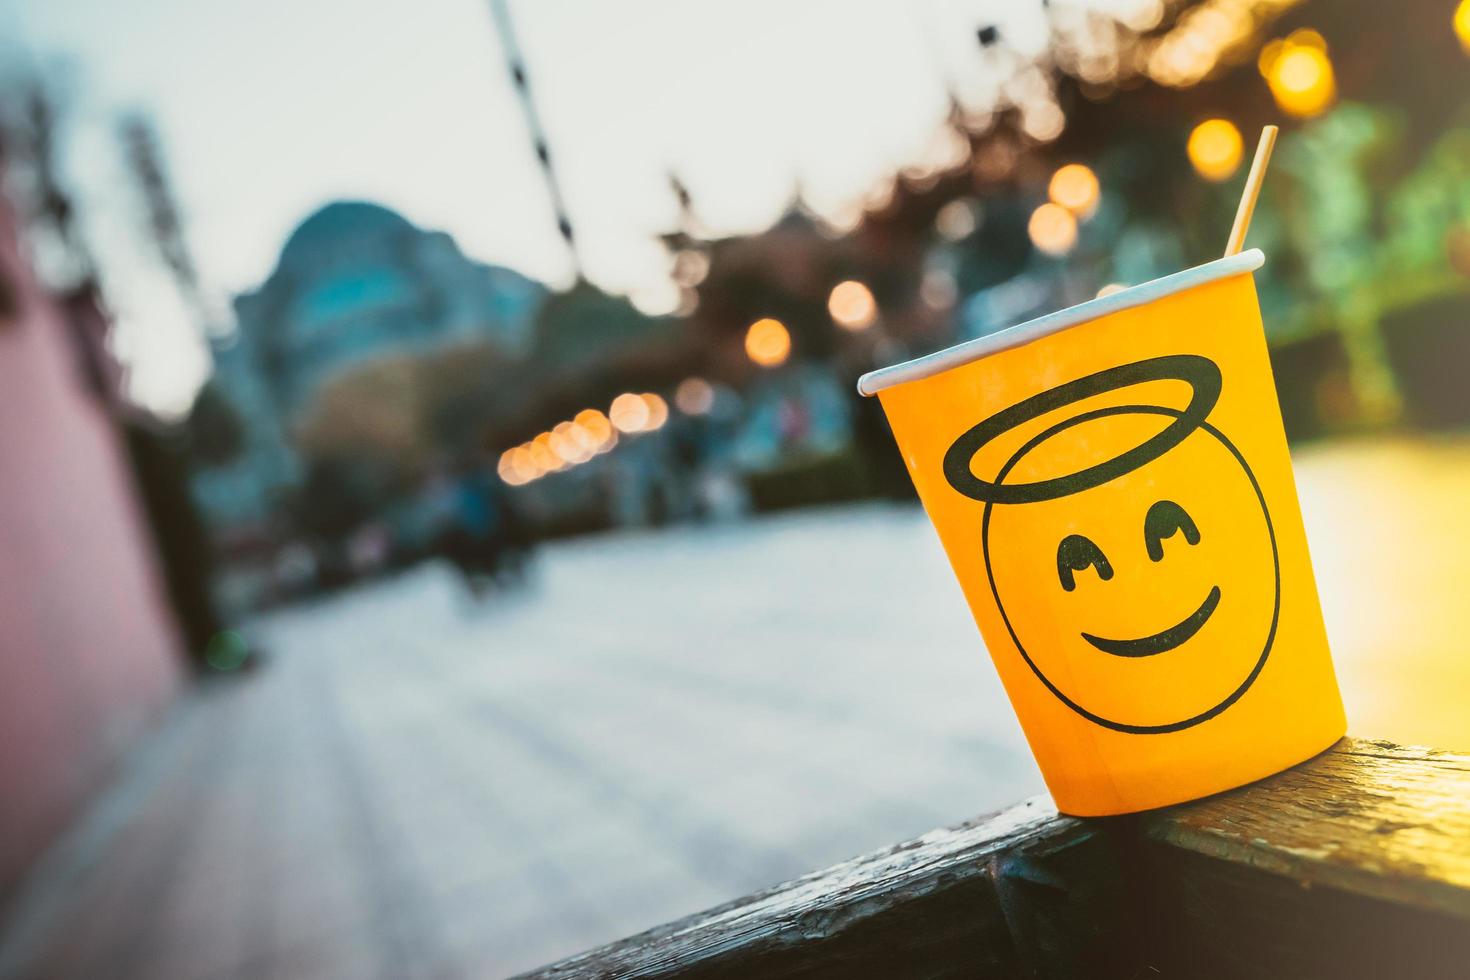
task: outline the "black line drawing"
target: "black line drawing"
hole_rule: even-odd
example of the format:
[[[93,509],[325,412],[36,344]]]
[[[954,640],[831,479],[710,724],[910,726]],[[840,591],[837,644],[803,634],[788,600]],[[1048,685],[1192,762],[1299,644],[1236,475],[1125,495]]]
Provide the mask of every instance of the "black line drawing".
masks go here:
[[[1041,683],[1068,708],[1097,725],[1123,733],[1147,735],[1181,731],[1214,718],[1236,703],[1253,684],[1267,663],[1278,628],[1281,606],[1281,569],[1275,530],[1261,485],[1240,450],[1206,418],[1219,398],[1222,382],[1217,364],[1199,355],[1167,355],[1112,367],[1044,391],[994,414],[960,435],[945,454],[942,467],[947,482],[958,492],[985,504],[981,528],[981,544],[986,574],[997,610],[1017,651]],[[1170,723],[1145,725],[1107,718],[1082,706],[1048,678],[1022,643],[1006,609],[992,567],[990,528],[994,509],[1069,496],[1103,484],[1158,459],[1198,430],[1217,440],[1241,467],[1259,504],[1269,539],[1274,580],[1272,614],[1262,649],[1247,676],[1223,699],[1206,710]],[[1160,432],[1116,456],[1069,474],[1028,483],[1006,484],[1006,477],[1025,456],[1047,440],[1079,424],[1103,418],[1133,414],[1156,415],[1173,419]],[[1024,443],[989,481],[974,475],[971,460],[985,444],[1019,425],[1092,396],[1155,380],[1182,380],[1191,386],[1191,399],[1185,409],[1143,404],[1110,406],[1083,412],[1054,424]],[[1195,611],[1175,625],[1149,636],[1120,640],[1080,634],[1085,641],[1103,654],[1138,659],[1166,653],[1187,643],[1213,615],[1223,594],[1217,583]],[[1199,543],[1203,533],[1179,503],[1162,499],[1151,507],[1144,523],[1145,547],[1152,562],[1164,558],[1163,541],[1179,533],[1187,546]],[[1099,548],[1082,535],[1070,535],[1057,546],[1059,588],[1070,591],[1077,586],[1076,573],[1092,567],[1104,583],[1113,577],[1112,567]]]

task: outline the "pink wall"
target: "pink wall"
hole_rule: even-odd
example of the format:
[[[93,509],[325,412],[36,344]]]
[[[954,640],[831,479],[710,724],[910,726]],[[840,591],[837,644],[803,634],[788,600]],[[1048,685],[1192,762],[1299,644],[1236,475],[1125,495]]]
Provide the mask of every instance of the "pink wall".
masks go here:
[[[0,316],[0,898],[14,884],[32,857],[55,835],[176,687],[181,673],[174,625],[164,600],[152,550],[119,441],[99,402],[86,390],[59,310],[39,290],[17,253],[12,213],[0,200],[0,273],[20,296],[17,316]]]

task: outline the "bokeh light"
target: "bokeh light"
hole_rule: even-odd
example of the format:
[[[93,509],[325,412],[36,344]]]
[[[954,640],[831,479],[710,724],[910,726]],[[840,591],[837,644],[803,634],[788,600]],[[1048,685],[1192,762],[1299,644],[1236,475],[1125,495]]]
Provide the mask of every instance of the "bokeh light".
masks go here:
[[[649,421],[650,415],[649,406],[641,396],[635,393],[625,393],[616,397],[610,405],[608,416],[613,426],[620,432],[630,434],[642,431]]]
[[[747,355],[756,364],[765,367],[775,367],[784,363],[789,357],[791,348],[791,337],[785,325],[773,318],[763,318],[753,322],[747,331],[744,344]]]
[[[527,483],[539,477],[542,471],[536,464],[534,456],[527,446],[523,445],[511,450],[511,467],[520,483]]]
[[[922,278],[919,289],[920,298],[933,309],[943,310],[951,308],[958,298],[958,288],[954,276],[943,268],[928,270]]]
[[[1125,26],[1136,32],[1143,33],[1151,30],[1159,24],[1163,17],[1165,10],[1162,0],[1137,0],[1133,4],[1120,12],[1120,17]]]
[[[608,417],[598,410],[588,409],[578,413],[573,420],[563,421],[529,441],[502,453],[496,467],[498,476],[510,486],[522,486],[547,474],[585,463],[600,453],[610,451],[617,444],[617,433]],[[631,396],[643,411],[649,410],[642,396]]]
[[[209,666],[215,670],[227,672],[241,668],[249,657],[249,646],[240,633],[233,630],[224,630],[213,635],[206,646],[205,659]]]
[[[669,416],[669,410],[666,400],[658,394],[645,392],[640,396],[647,408],[648,416],[641,430],[647,432],[657,430],[665,424]]]
[[[1269,87],[1278,106],[1289,115],[1305,118],[1318,115],[1332,104],[1336,96],[1335,76],[1324,39],[1315,30],[1303,29],[1294,32],[1286,38],[1272,41],[1261,50],[1258,66]]]
[[[1470,0],[1461,0],[1457,7],[1453,16],[1453,28],[1465,52],[1470,55]]]
[[[681,382],[676,389],[674,398],[676,406],[685,414],[696,416],[706,414],[712,408],[714,400],[714,390],[708,381],[699,377],[690,377]]]
[[[1059,137],[1065,128],[1065,114],[1055,102],[1048,101],[1023,108],[1021,120],[1022,128],[1026,135],[1041,143],[1049,142]]]
[[[581,448],[585,454],[584,459],[589,458],[597,450],[600,440],[579,423],[574,421],[559,423],[555,431],[561,431]]]
[[[1096,298],[1102,298],[1125,290],[1127,286],[1120,283],[1109,283],[1100,288],[1096,294]]]
[[[526,482],[515,468],[514,463],[514,449],[510,449],[503,452],[500,456],[497,463],[497,474],[502,481],[513,486],[518,486]]]
[[[1072,250],[1077,240],[1077,224],[1073,213],[1067,208],[1049,202],[1041,205],[1032,213],[1028,223],[1028,234],[1035,247],[1045,254],[1055,257],[1063,256]]]
[[[1095,211],[1100,195],[1100,186],[1095,173],[1084,164],[1074,163],[1061,167],[1053,174],[1048,187],[1048,194],[1053,203],[1067,209],[1078,217],[1085,218]]]
[[[578,462],[577,447],[561,434],[554,431],[548,434],[548,445],[553,453],[562,463],[570,465]]]
[[[552,435],[548,432],[542,432],[531,441],[530,450],[537,467],[544,472],[558,471],[565,468],[566,464],[556,452],[552,444]]]
[[[960,199],[949,202],[939,209],[935,218],[935,227],[940,236],[946,240],[953,242],[962,240],[974,232],[978,224],[975,202],[968,199]]]
[[[608,417],[598,410],[594,409],[586,409],[576,415],[574,419],[575,423],[586,432],[594,440],[594,448],[598,451],[606,451],[616,439],[615,431]]]
[[[877,306],[871,291],[862,283],[852,279],[838,283],[832,290],[828,300],[828,310],[834,321],[845,329],[855,331],[863,330],[870,326],[877,318]]]
[[[1203,121],[1192,130],[1187,142],[1187,154],[1194,169],[1207,180],[1218,182],[1228,179],[1237,171],[1243,157],[1244,143],[1239,129],[1229,120],[1216,118]]]
[[[580,427],[571,422],[560,422],[551,430],[551,443],[554,451],[564,462],[574,465],[585,461],[593,456],[592,439]]]
[[[630,291],[628,298],[635,308],[647,316],[654,317],[666,316],[674,313],[681,304],[682,294],[678,284],[672,281],[661,281],[648,284]]]
[[[708,274],[710,261],[707,255],[694,249],[683,249],[674,256],[672,273],[674,279],[679,285],[691,288],[700,284]]]

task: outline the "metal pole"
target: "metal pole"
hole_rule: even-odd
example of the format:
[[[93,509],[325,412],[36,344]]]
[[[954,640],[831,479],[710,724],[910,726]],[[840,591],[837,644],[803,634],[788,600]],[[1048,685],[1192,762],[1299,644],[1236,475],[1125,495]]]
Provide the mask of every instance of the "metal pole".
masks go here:
[[[579,253],[563,195],[551,158],[549,146],[530,89],[526,66],[517,41],[506,0],[488,0],[508,63],[512,79],[520,99],[537,158],[542,169],[555,214],[558,230],[567,245],[577,280],[581,281],[584,277]]]

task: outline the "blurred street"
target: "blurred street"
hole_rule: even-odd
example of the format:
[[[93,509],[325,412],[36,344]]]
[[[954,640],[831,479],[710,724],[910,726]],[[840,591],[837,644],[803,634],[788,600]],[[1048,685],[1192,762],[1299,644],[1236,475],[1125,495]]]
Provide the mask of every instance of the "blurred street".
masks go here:
[[[59,883],[49,924],[19,916],[7,957],[34,938],[45,950],[34,975],[171,977],[497,975],[536,965],[1039,791],[1040,781],[934,537],[918,509],[876,507],[800,514],[726,529],[583,539],[547,548],[529,590],[472,604],[447,566],[436,566],[265,620],[261,631],[272,657],[256,674],[207,689],[176,712],[97,817],[73,869],[45,876]],[[27,931],[67,921],[70,940],[53,945]]]
[[[447,566],[435,565],[260,621],[272,657],[254,674],[206,687],[183,702],[37,875],[0,950],[0,975],[150,977],[495,976],[527,968],[1040,791],[1042,787],[934,536],[918,509],[868,505],[774,518],[736,527],[584,538],[546,548],[528,589],[472,602]],[[1470,746],[1470,729],[1452,701],[1467,679],[1454,642],[1470,618],[1456,595],[1452,544],[1425,531],[1470,495],[1470,441],[1345,442],[1301,453],[1297,469],[1326,611],[1355,733],[1449,746]],[[1365,562],[1398,569],[1398,575],[1362,576]]]

